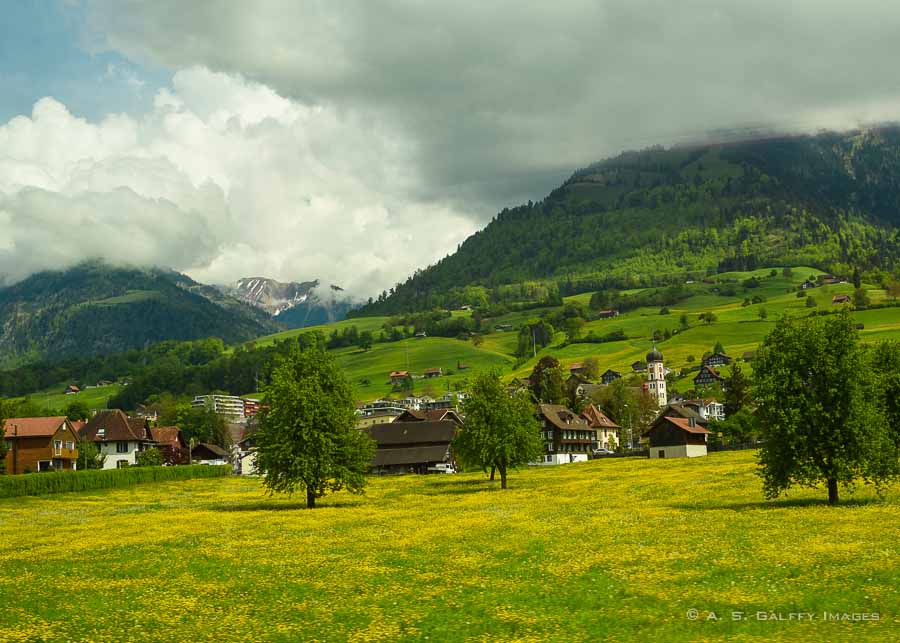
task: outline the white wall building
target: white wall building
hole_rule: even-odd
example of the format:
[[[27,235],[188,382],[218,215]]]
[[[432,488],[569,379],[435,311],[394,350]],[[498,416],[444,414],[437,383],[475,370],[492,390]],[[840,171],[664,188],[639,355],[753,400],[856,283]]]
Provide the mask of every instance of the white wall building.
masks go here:
[[[665,377],[666,372],[663,361],[663,355],[655,346],[646,356],[647,367],[648,389],[649,394],[656,399],[659,407],[664,407],[667,403],[667,387]]]
[[[191,403],[194,408],[207,408],[220,415],[236,420],[241,420],[245,419],[245,404],[242,398],[235,396],[215,394],[210,395],[196,396]]]

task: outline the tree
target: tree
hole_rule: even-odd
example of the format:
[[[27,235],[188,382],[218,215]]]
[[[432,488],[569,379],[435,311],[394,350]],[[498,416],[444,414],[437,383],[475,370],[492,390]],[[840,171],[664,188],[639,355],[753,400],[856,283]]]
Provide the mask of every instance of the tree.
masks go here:
[[[679,318],[679,321],[681,329],[684,330],[689,328],[689,318],[687,313],[682,313]]]
[[[792,275],[793,277],[793,272],[792,268],[788,266],[789,267],[784,267],[782,270],[782,277],[786,279],[791,279]]]
[[[535,399],[539,402],[553,404],[566,404],[566,394],[563,371],[558,360],[551,356],[544,356],[536,364],[530,376],[530,388]]]
[[[264,483],[269,493],[292,493],[298,488],[306,492],[308,508],[314,508],[317,497],[345,488],[352,493],[361,493],[366,483],[365,474],[370,470],[375,445],[367,434],[356,429],[356,414],[351,386],[331,355],[320,350],[294,351],[273,371],[271,383],[265,390],[269,409],[262,414],[256,435],[257,447],[257,468],[264,477]]]
[[[852,282],[855,290],[861,289],[861,277],[860,272],[857,266],[854,270],[852,277]]]
[[[750,400],[749,387],[749,383],[741,368],[740,363],[734,362],[731,369],[731,374],[728,380],[724,395],[724,408],[726,417],[732,416],[744,408]]]
[[[471,339],[473,346],[478,347],[482,345],[483,343],[483,339],[481,335],[479,334],[474,334]]]
[[[769,315],[764,307],[761,307],[758,312],[758,316],[761,321],[765,321]]]
[[[477,465],[485,469],[495,466],[500,475],[502,489],[506,489],[509,469],[535,461],[542,453],[543,445],[540,435],[540,425],[535,416],[534,404],[524,395],[510,395],[501,380],[500,370],[494,369],[475,374],[469,398],[464,403],[466,422],[453,443],[454,452],[463,462]]]
[[[175,424],[181,428],[184,439],[188,441],[192,438],[196,438],[198,442],[210,443],[226,448],[231,446],[231,440],[227,424],[224,417],[215,412],[212,408],[181,406],[179,415]]]
[[[725,354],[725,349],[723,345],[720,340],[717,340],[715,345],[714,346],[713,350],[713,354]]]
[[[710,429],[714,434],[721,433],[724,444],[742,444],[755,443],[758,438],[758,423],[753,413],[748,408],[743,408],[733,415],[727,416],[724,421],[715,421],[711,423]]]
[[[853,320],[847,310],[835,316],[780,320],[764,341],[754,364],[754,386],[762,445],[759,458],[765,496],[775,498],[793,485],[815,486],[823,481],[827,484],[829,505],[839,501],[838,484],[849,485],[859,478],[879,485],[900,475],[900,442],[895,429],[889,428],[872,362],[860,346]]]
[[[600,363],[597,357],[593,356],[589,356],[582,361],[582,373],[585,378],[592,381],[596,381],[601,376],[600,367]]]
[[[897,300],[900,296],[900,281],[896,280],[890,280],[886,286],[886,296],[892,300]]]
[[[870,300],[868,294],[864,289],[860,288],[855,288],[853,295],[853,303],[854,307],[859,308],[866,308],[870,304]]]
[[[564,325],[567,343],[573,343],[581,337],[586,321],[580,317],[570,317],[565,320]]]
[[[358,339],[358,347],[364,351],[368,351],[371,349],[374,342],[374,338],[373,334],[369,329],[360,333]]]
[[[66,408],[65,414],[70,421],[86,420],[89,419],[91,410],[88,404],[80,400],[77,400],[70,403]]]
[[[101,453],[97,443],[87,440],[82,440],[77,444],[78,455],[76,465],[78,470],[87,470],[102,469],[106,460],[106,456]]]
[[[163,462],[163,456],[161,451],[158,448],[152,447],[136,454],[137,466],[162,466]]]
[[[7,413],[6,408],[6,403],[2,400],[0,400],[0,475],[6,474],[6,458],[8,451],[4,437],[5,437],[5,421]]]
[[[807,308],[812,308],[817,307],[817,303],[815,299],[811,296],[808,296],[805,304]]]
[[[699,319],[707,324],[711,324],[718,320],[716,313],[711,312],[704,312],[699,315]]]

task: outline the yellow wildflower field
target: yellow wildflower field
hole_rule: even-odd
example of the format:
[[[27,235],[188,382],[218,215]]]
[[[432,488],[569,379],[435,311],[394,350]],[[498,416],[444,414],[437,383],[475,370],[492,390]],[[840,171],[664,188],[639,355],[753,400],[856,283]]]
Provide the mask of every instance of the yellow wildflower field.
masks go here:
[[[823,490],[801,490],[777,502],[763,502],[752,451],[688,460],[618,459],[513,472],[506,492],[480,474],[373,478],[365,496],[336,493],[311,512],[303,508],[304,498],[267,497],[256,478],[226,478],[142,485],[126,489],[0,500],[0,642],[87,641],[96,643],[163,642],[429,641],[433,642],[642,641],[748,641],[819,642],[900,641],[900,493],[895,486],[881,499],[869,487],[860,487],[839,507],[827,507]]]

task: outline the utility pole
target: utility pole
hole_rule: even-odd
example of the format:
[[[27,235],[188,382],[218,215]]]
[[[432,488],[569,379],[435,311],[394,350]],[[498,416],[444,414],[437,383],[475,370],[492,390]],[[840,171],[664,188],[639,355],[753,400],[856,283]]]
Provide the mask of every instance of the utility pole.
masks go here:
[[[535,330],[532,326],[531,331],[533,342],[533,357],[536,357],[536,343]]]

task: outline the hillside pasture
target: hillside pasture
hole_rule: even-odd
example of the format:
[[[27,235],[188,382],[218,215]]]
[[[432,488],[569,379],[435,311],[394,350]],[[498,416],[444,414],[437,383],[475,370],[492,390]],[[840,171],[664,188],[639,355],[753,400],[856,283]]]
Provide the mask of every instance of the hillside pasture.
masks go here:
[[[268,497],[254,477],[146,484],[126,489],[0,500],[0,595],[9,598],[0,614],[0,641],[72,641],[153,643],[242,641],[269,643],[294,641],[410,643],[657,641],[778,641],[782,643],[894,643],[900,626],[900,493],[893,487],[881,498],[864,485],[839,507],[827,506],[823,489],[798,490],[785,499],[763,502],[752,452],[730,452],[689,460],[616,459],[512,471],[509,490],[502,491],[482,474],[374,477],[365,496],[338,494],[322,499],[320,508],[309,512],[299,497]],[[878,620],[826,621],[826,614],[878,614]],[[814,616],[803,622],[788,619],[799,611]]]

